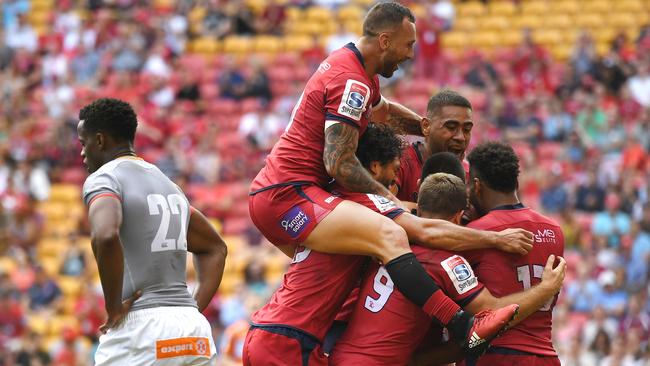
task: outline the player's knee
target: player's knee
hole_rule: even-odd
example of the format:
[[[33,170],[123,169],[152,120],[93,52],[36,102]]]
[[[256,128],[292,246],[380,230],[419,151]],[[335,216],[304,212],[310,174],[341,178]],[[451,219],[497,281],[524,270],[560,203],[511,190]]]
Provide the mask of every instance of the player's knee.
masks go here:
[[[410,250],[409,247],[408,238],[405,230],[400,226],[391,220],[388,219],[382,222],[380,232],[380,238],[379,242],[380,248],[379,258],[385,263],[390,260]]]

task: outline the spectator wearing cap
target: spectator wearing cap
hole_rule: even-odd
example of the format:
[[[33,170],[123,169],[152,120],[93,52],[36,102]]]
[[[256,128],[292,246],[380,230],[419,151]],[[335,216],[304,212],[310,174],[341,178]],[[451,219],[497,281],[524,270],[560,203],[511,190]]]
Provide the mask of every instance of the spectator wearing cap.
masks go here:
[[[611,193],[606,196],[605,203],[606,211],[600,212],[594,215],[594,217],[591,228],[594,235],[604,237],[607,239],[607,243],[610,247],[617,248],[621,245],[621,237],[630,234],[631,224],[631,220],[629,215],[621,211],[620,210],[620,199],[618,195],[614,193]]]
[[[601,306],[607,315],[613,317],[618,317],[623,316],[629,296],[624,290],[621,285],[623,281],[617,275],[613,270],[607,270],[598,275],[598,283],[601,288],[595,299],[595,306]]]

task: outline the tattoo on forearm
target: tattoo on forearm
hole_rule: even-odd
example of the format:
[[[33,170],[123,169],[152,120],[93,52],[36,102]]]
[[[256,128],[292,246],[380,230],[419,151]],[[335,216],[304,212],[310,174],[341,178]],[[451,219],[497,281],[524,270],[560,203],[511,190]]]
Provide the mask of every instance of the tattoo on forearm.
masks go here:
[[[416,135],[421,136],[422,134],[419,120],[411,119],[395,113],[390,113],[388,117],[388,123],[393,126],[397,133],[403,134]]]
[[[328,128],[325,132],[325,143],[323,157],[325,166],[328,172],[345,188],[355,192],[366,193],[372,193],[386,195],[387,189],[373,179],[364,167],[360,163],[355,154],[358,143],[359,134],[357,129],[344,123],[338,123]]]

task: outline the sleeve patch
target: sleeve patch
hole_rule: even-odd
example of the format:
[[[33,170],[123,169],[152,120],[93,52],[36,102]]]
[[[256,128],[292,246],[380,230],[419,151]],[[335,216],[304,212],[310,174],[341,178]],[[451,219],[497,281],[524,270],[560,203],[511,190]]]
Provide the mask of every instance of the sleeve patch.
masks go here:
[[[346,86],[337,112],[342,116],[346,116],[355,120],[360,121],[362,115],[365,111],[370,98],[370,88],[363,83],[352,79],[347,79]]]
[[[381,214],[397,209],[398,208],[396,204],[392,201],[382,196],[373,194],[367,194],[367,195],[374,204]]]
[[[442,261],[441,265],[446,271],[448,276],[452,282],[458,294],[463,294],[474,288],[478,285],[478,280],[468,262],[463,257],[456,255],[454,255]]]

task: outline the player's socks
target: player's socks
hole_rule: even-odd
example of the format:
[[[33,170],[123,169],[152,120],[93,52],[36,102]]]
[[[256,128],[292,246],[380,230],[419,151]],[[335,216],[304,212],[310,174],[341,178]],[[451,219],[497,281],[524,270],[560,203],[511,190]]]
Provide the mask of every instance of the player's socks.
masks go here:
[[[457,304],[444,294],[418,261],[413,253],[407,253],[396,258],[385,264],[386,269],[398,290],[412,302],[420,307],[433,318],[437,320],[443,325],[447,325],[461,308]]]

